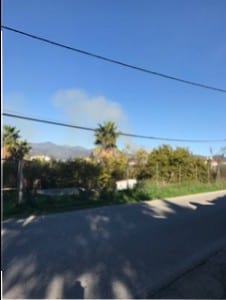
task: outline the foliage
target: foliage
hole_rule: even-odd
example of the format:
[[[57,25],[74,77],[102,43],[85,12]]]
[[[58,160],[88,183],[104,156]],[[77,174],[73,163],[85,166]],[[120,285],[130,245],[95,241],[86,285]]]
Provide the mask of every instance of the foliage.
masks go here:
[[[154,182],[153,183],[149,180],[143,182],[142,187],[139,188],[142,190],[147,194],[151,196],[150,200],[151,199],[162,199],[166,197],[173,197],[186,195],[213,191],[222,190],[226,189],[226,180],[224,180],[217,182],[210,183],[190,182],[185,182],[181,184],[168,184],[162,187],[160,187],[156,186]]]
[[[79,195],[85,199],[107,199],[111,202],[113,198],[119,202],[144,200],[166,194],[159,194],[160,190],[173,195],[195,191],[196,184],[213,182],[226,177],[226,167],[222,162],[217,169],[211,169],[210,162],[199,157],[195,157],[188,149],[180,147],[174,149],[168,145],[163,145],[148,152],[143,149],[140,149],[134,152],[124,153],[118,150],[116,146],[116,141],[119,134],[114,123],[108,122],[99,126],[95,133],[96,139],[96,143],[99,147],[92,157],[84,159],[77,159],[65,161],[60,161],[52,160],[48,162],[36,160],[30,161],[26,161],[24,167],[24,188],[28,195],[38,185],[42,188],[55,188],[76,187],[84,191]],[[29,150],[27,143],[20,139],[19,131],[14,127],[4,125],[3,143],[14,160],[3,162],[3,187],[16,187],[17,181],[17,163],[15,159],[23,158]],[[137,178],[140,185],[148,180],[149,186],[141,186],[132,191],[116,192],[116,181],[128,178]],[[187,183],[190,183],[189,188],[184,188]],[[209,186],[205,184],[205,189]]]
[[[151,179],[161,185],[188,182],[186,181],[206,182],[216,180],[216,174],[212,170],[208,176],[208,166],[203,159],[194,157],[187,149],[182,148],[178,148],[174,150],[170,147],[165,145],[155,149],[149,153],[141,149],[134,153],[132,159],[133,165],[130,165],[131,160],[122,152],[116,150],[113,155],[104,155],[98,162],[95,158],[85,159],[79,159],[69,160],[65,162],[53,160],[49,162],[35,160],[25,162],[24,171],[24,176],[25,188],[32,190],[35,180],[39,180],[42,188],[80,187],[90,190],[94,189],[99,191],[114,188],[116,180],[122,180],[128,178],[137,178],[138,180]],[[3,166],[3,183],[5,187],[10,186],[16,186],[17,167],[15,162],[6,161]],[[226,177],[225,165],[221,165],[220,172],[222,178]]]
[[[126,179],[127,175],[128,165],[128,160],[126,156],[121,152],[117,151],[115,156],[106,156],[102,157],[102,159],[100,163],[101,169],[101,173],[99,179],[98,179],[101,185],[101,189],[103,189],[114,188],[115,184],[116,181],[119,180]]]
[[[223,165],[223,163],[220,167],[220,175],[222,178],[226,178],[226,164]]]
[[[27,185],[32,189],[32,185],[36,179],[40,179],[41,187],[44,188],[52,188],[75,187],[82,187],[86,189],[92,189],[96,188],[98,184],[97,180],[100,173],[100,167],[91,161],[87,161],[82,159],[76,159],[74,160],[69,160],[65,162],[59,161],[52,161],[48,162],[36,160],[27,163],[24,168],[24,177],[27,181]]]
[[[147,167],[148,158],[149,154],[148,152],[142,149],[140,149],[136,151],[133,156],[135,162],[135,166],[131,168],[132,170],[132,175],[133,173],[135,177],[141,180],[147,178],[149,178],[151,174],[151,170]]]
[[[102,158],[101,162],[97,163],[91,159],[90,160],[80,159],[69,160],[65,162],[59,161],[51,161],[49,162],[37,160],[29,161],[25,162],[24,169],[24,185],[25,189],[33,190],[35,181],[39,180],[41,188],[54,188],[75,187],[79,187],[88,190],[94,190],[100,191],[104,189],[114,188],[116,180],[126,179],[128,165],[126,156],[122,153],[118,151],[116,156],[108,156]],[[12,186],[10,177],[11,175],[15,179],[14,183],[16,184],[16,170],[15,165],[10,162],[4,163],[4,173],[5,175],[4,186]]]
[[[25,140],[21,140],[20,137],[19,130],[18,130],[14,127],[8,125],[4,125],[3,130],[3,145],[8,159],[12,159],[17,160],[24,158],[29,152],[31,148],[27,143]]]
[[[2,171],[3,179],[3,187],[10,188],[8,187],[15,188],[17,184],[17,179],[18,165],[16,161],[10,160],[5,160],[3,163],[3,173]]]
[[[187,149],[179,147],[173,150],[173,148],[167,145],[163,145],[156,149],[155,149],[149,154],[147,167],[150,173],[150,177],[160,182],[172,183],[196,180],[196,181],[207,182],[208,180],[208,174],[207,165],[203,159],[194,157]]]
[[[89,190],[93,189],[97,189],[99,185],[98,179],[101,173],[101,167],[100,165],[95,163],[91,160],[76,159],[74,162],[75,167],[73,175],[74,185],[80,186],[84,188]]]
[[[14,145],[16,141],[20,138],[19,132],[20,131],[15,129],[17,128],[8,125],[4,125],[3,130],[3,145],[10,146],[10,145]]]
[[[73,210],[77,210],[94,207],[110,205],[114,204],[133,203],[146,200],[159,199],[189,194],[226,189],[226,181],[222,181],[215,183],[208,184],[200,183],[196,183],[170,184],[164,187],[159,188],[155,184],[145,181],[142,187],[139,187],[133,190],[122,191],[118,192],[111,190],[103,190],[98,197],[92,197],[83,194],[76,196],[57,196],[59,197],[42,196],[38,195],[36,201],[33,203],[23,203],[19,206],[16,201],[16,192],[3,192],[3,218],[29,216],[31,213],[36,215],[56,212],[60,212]]]
[[[116,142],[119,135],[119,132],[117,132],[117,128],[113,122],[106,122],[102,124],[97,125],[99,126],[98,127],[95,131],[95,136],[96,140],[95,141],[95,145],[100,146],[100,148],[102,151],[103,152],[110,152],[110,154],[115,147],[116,149]]]

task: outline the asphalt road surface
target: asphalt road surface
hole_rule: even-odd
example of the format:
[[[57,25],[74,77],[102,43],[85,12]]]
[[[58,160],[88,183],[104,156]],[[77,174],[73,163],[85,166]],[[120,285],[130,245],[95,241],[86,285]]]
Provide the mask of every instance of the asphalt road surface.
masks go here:
[[[226,299],[226,248],[224,248],[207,258],[206,261],[202,261],[201,263],[185,273],[177,279],[154,294],[148,295],[148,299]]]
[[[192,268],[213,253],[226,245],[226,191],[216,192],[140,203],[99,208],[16,220],[7,220],[3,222],[2,238],[3,244],[3,298],[80,298],[144,298],[175,279],[181,274]]]

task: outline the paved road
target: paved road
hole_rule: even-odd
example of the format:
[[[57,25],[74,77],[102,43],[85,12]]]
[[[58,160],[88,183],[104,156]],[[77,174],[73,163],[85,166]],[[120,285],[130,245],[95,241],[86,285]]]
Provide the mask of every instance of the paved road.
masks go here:
[[[219,249],[226,245],[226,191],[212,193],[126,205],[99,208],[67,213],[57,214],[17,220],[8,220],[3,222],[3,294],[5,298],[126,298],[145,297],[187,270]]]
[[[225,248],[212,255],[204,261],[203,261],[198,265],[181,276],[176,280],[172,282],[167,286],[160,290],[156,293],[148,296],[149,299],[226,299],[226,248]]]

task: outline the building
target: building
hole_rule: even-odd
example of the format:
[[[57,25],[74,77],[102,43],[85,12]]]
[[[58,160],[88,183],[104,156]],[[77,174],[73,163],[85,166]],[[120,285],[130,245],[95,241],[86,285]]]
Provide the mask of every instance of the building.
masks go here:
[[[36,156],[31,156],[30,159],[31,161],[34,160],[46,161],[47,162],[51,161],[51,157],[44,155],[34,155]]]

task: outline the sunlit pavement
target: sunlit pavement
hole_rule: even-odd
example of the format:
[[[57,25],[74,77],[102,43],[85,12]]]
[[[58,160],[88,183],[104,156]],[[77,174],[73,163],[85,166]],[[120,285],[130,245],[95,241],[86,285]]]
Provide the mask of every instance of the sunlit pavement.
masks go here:
[[[226,237],[225,233],[226,223],[226,191],[146,202],[138,204],[122,205],[37,217],[33,216],[25,219],[4,221],[2,233],[3,249],[3,293],[4,298],[122,298],[145,297],[148,293],[156,291],[162,286],[176,278],[181,274],[190,269],[216,251],[226,245]]]

